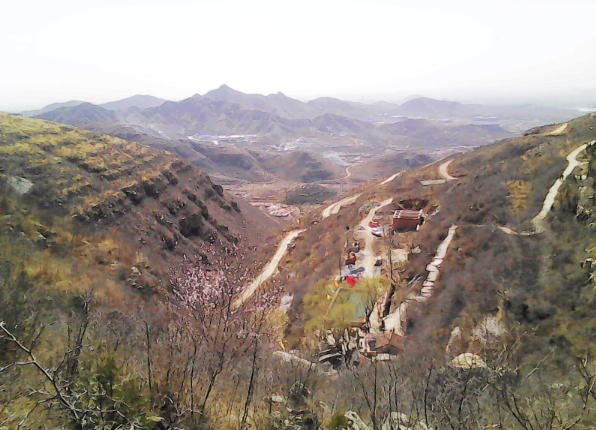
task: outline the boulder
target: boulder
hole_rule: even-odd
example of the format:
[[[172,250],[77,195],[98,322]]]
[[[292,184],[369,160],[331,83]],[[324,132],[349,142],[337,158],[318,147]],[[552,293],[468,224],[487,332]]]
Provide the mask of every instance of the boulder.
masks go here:
[[[455,357],[449,364],[451,367],[460,368],[465,370],[469,370],[479,368],[487,368],[485,361],[479,356],[475,354],[469,353],[464,353]]]
[[[348,420],[349,430],[371,430],[371,427],[370,427],[364,423],[364,422],[355,411],[347,411],[344,415]]]

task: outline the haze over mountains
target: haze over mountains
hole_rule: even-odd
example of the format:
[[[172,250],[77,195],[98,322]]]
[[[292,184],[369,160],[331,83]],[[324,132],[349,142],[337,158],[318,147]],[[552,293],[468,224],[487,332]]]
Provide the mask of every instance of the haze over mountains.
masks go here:
[[[356,120],[372,123],[387,123],[406,118],[452,121],[474,121],[482,126],[485,122],[510,121],[559,120],[571,117],[574,112],[562,109],[544,108],[529,105],[507,106],[492,106],[472,105],[438,100],[422,97],[416,97],[406,101],[402,105],[384,102],[369,104],[345,101],[328,97],[322,97],[305,103],[280,93],[267,95],[241,93],[223,84],[222,86],[203,95],[198,94],[178,102],[164,100],[150,96],[135,96],[118,101],[98,105],[101,109],[117,111],[130,117],[113,122],[127,123],[135,127],[149,126],[159,133],[171,136],[192,132],[206,134],[229,133],[269,133],[279,131],[290,134],[312,126],[320,126],[334,117],[323,118],[329,114],[344,118],[342,127],[347,130],[362,127]],[[45,120],[61,117],[63,121],[69,121],[68,115],[82,119],[77,108],[84,102],[70,102],[53,104],[36,111],[22,112],[28,116],[44,115]],[[90,116],[89,123],[94,123],[94,117]],[[100,108],[94,115],[105,116],[100,114]]]
[[[418,154],[433,158],[443,156],[450,151],[461,151],[518,134],[530,127],[565,120],[574,116],[574,111],[522,105],[516,106],[485,106],[413,96],[401,104],[382,102],[368,104],[323,97],[306,102],[291,98],[280,92],[268,95],[246,94],[223,85],[202,95],[197,94],[180,101],[166,101],[150,96],[138,96],[99,105],[89,103],[69,102],[61,106],[56,104],[24,114],[106,133],[175,152],[195,165],[204,169],[225,185],[286,181],[289,188],[296,183],[307,183],[334,180],[347,176],[346,167],[378,157],[416,164],[408,160]],[[390,165],[380,160],[352,169],[353,179],[364,180],[392,173]],[[294,165],[291,169],[274,169],[274,164],[291,165],[289,153],[296,152],[294,160],[318,160],[305,166]],[[371,165],[386,166],[388,170],[368,169]]]
[[[124,99],[97,105],[107,110],[118,111],[123,111],[133,107],[140,109],[143,109],[159,105],[165,102],[167,100],[148,95],[135,95]],[[87,102],[76,100],[72,100],[67,102],[61,102],[53,103],[37,110],[25,111],[21,112],[22,115],[27,116],[35,116],[61,108],[78,106]]]

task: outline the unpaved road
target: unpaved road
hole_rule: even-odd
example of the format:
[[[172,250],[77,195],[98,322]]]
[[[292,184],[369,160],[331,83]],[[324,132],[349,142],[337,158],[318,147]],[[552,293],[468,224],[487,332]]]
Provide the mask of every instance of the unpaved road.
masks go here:
[[[350,168],[354,166],[349,166],[347,167],[346,168],[346,175],[341,179],[346,179],[350,178],[351,175]]]
[[[261,273],[243,292],[240,297],[233,304],[234,307],[238,307],[251,297],[258,288],[273,275],[283,257],[287,251],[287,244],[301,234],[305,230],[293,230],[286,235],[279,244],[276,252],[270,261],[266,264]]]
[[[456,180],[458,179],[454,177],[449,174],[448,169],[449,165],[453,162],[453,158],[440,165],[438,171],[441,177],[448,181]]]
[[[523,232],[519,233],[507,227],[497,227],[503,232],[510,235],[521,235],[526,236],[538,234],[545,231],[543,224],[543,222],[550,212],[561,186],[565,180],[581,162],[577,162],[577,156],[588,147],[596,143],[596,139],[592,141],[582,145],[570,153],[566,158],[568,165],[561,175],[550,188],[543,203],[541,211],[531,220],[533,228],[533,232]]]
[[[364,257],[360,262],[365,267],[365,271],[363,277],[368,278],[374,277],[375,273],[375,266],[374,266],[376,257],[373,248],[373,244],[376,238],[372,233],[372,229],[369,225],[370,221],[372,221],[378,210],[390,204],[394,198],[390,198],[380,203],[380,205],[370,210],[368,215],[360,222],[359,227],[363,227],[364,229],[361,234],[365,241],[365,248],[361,251],[364,255]],[[370,317],[371,330],[373,333],[378,331],[381,326],[381,322],[378,310],[378,303]]]
[[[356,194],[356,195],[345,198],[337,202],[332,204],[326,208],[322,212],[322,219],[325,219],[331,215],[337,214],[341,208],[341,207],[346,206],[355,202],[361,194]]]
[[[545,230],[542,224],[543,220],[547,217],[553,205],[555,199],[562,184],[565,180],[579,164],[576,157],[589,146],[594,144],[596,140],[589,143],[587,143],[577,148],[566,157],[568,164],[567,168],[565,169],[560,178],[556,180],[549,190],[543,204],[541,211],[531,221],[535,232],[540,233]],[[564,124],[565,128],[568,124]]]
[[[368,223],[372,221],[378,210],[390,204],[393,200],[393,198],[389,198],[380,203],[380,205],[370,210],[368,215],[360,222],[359,227],[363,227],[364,229],[362,233],[365,240],[365,248],[361,251],[365,256],[361,263],[365,266],[364,276],[369,278],[374,276],[374,271],[375,255],[373,249],[373,244],[376,237],[372,234],[372,230]]]
[[[380,185],[384,185],[392,181],[402,174],[402,172],[398,172],[389,177],[382,182],[381,181]]]
[[[549,132],[541,134],[545,136],[558,135],[562,134],[566,129],[568,125],[569,124],[565,123],[563,124],[557,128]]]

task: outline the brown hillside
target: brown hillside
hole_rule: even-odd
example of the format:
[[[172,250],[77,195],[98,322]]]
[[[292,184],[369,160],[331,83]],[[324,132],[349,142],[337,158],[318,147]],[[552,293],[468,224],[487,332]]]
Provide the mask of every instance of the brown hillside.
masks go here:
[[[452,157],[449,173],[459,179],[428,186],[419,181],[440,179],[439,167],[443,161],[412,170],[383,186],[371,185],[355,192],[363,192],[355,203],[340,210],[339,214],[322,220],[319,212],[312,212],[302,225],[309,228],[296,243],[296,247],[283,263],[283,282],[295,296],[294,307],[295,316],[303,318],[300,298],[321,279],[335,276],[346,252],[343,243],[350,240],[365,212],[358,212],[365,203],[382,201],[390,196],[395,200],[381,214],[381,222],[387,224],[392,210],[417,202],[428,213],[439,207],[439,211],[414,234],[390,236],[394,247],[400,247],[403,240],[422,251],[412,255],[400,273],[401,289],[418,275],[425,276],[426,268],[451,225],[459,226],[432,296],[425,304],[412,305],[409,310],[405,338],[413,341],[435,337],[444,345],[453,326],[471,322],[496,311],[501,299],[509,318],[516,323],[538,328],[541,339],[564,336],[583,349],[582,333],[593,329],[584,325],[571,330],[574,320],[589,312],[594,302],[589,270],[580,270],[580,263],[591,257],[596,245],[591,230],[594,217],[593,200],[593,157],[586,150],[578,156],[581,164],[564,183],[544,224],[545,231],[535,235],[509,235],[497,227],[506,227],[519,232],[532,231],[531,219],[539,213],[550,186],[561,176],[567,164],[565,158],[570,152],[595,138],[596,116],[588,115],[569,122],[565,132],[558,135],[533,135],[510,139]],[[295,323],[290,331],[299,337],[305,320],[291,318]],[[396,290],[396,299],[408,292],[421,290],[420,282],[410,285],[408,291]]]
[[[232,199],[202,171],[183,162],[175,155],[113,137],[44,121],[0,113],[0,168],[6,179],[33,185],[22,197],[37,207],[77,220],[84,227],[92,228],[134,245],[139,255],[143,255],[143,278],[148,286],[155,286],[167,278],[169,267],[175,265],[186,255],[194,255],[200,252],[203,243],[208,242],[224,246],[230,246],[246,239],[248,245],[257,243],[257,236],[267,237],[269,223],[266,215],[240,200]],[[110,259],[107,251],[106,262]]]

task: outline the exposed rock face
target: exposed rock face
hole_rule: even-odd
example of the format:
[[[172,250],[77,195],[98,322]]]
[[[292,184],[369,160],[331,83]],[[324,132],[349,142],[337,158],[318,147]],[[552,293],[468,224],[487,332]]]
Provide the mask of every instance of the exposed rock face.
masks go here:
[[[485,361],[479,356],[475,354],[469,353],[463,353],[454,358],[449,364],[451,367],[460,368],[465,370],[469,370],[479,368],[487,368]]]
[[[9,176],[7,182],[17,193],[22,195],[27,193],[34,185],[34,183],[24,178],[12,176]]]
[[[359,416],[356,412],[351,411],[347,411],[344,415],[348,420],[349,430],[371,430],[371,427],[370,427],[364,423],[364,422]]]
[[[497,316],[488,315],[473,331],[473,338],[477,340],[485,346],[491,348],[495,347],[497,342],[502,336],[506,334],[506,329],[502,321],[497,314]]]

